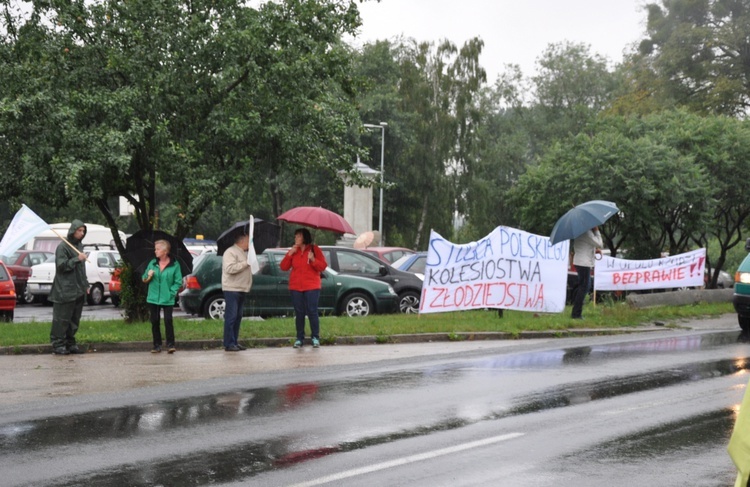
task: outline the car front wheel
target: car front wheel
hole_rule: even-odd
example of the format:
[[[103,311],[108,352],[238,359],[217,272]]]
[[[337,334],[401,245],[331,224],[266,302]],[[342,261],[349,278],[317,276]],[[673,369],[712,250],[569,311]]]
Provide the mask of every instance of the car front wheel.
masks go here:
[[[341,308],[344,315],[351,317],[362,317],[367,316],[373,311],[373,306],[369,297],[361,293],[352,293],[345,297]]]
[[[419,312],[420,301],[420,297],[418,293],[413,291],[406,291],[399,296],[399,308],[402,313],[410,314]]]
[[[222,295],[218,295],[210,298],[206,303],[204,310],[204,318],[214,320],[223,320],[225,312],[226,304],[224,297]]]

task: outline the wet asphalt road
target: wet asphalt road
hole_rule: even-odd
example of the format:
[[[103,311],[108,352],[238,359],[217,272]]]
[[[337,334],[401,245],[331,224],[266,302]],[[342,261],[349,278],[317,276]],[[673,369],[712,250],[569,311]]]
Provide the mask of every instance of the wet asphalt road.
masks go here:
[[[642,486],[661,485],[724,486],[733,484],[734,470],[725,448],[748,377],[750,345],[740,340],[734,315],[689,325],[694,329],[625,336],[496,342],[394,345],[252,350],[238,354],[210,351],[153,356],[147,353],[91,354],[78,357],[28,356],[0,357],[0,466],[4,485],[191,485],[502,486]]]

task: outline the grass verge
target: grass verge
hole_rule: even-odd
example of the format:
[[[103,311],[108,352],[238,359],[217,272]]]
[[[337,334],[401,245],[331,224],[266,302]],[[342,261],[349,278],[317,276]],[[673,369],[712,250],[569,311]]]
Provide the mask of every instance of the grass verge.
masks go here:
[[[503,318],[499,318],[496,310],[480,310],[420,315],[376,315],[360,318],[321,316],[321,334],[326,337],[376,336],[379,343],[388,343],[392,335],[427,333],[446,333],[454,337],[456,333],[477,332],[505,332],[515,335],[523,331],[547,331],[589,328],[607,328],[632,327],[659,322],[667,326],[676,326],[681,320],[711,317],[734,312],[731,302],[672,307],[658,307],[640,310],[632,309],[624,303],[585,306],[583,320],[570,320],[570,307],[560,314],[538,314],[505,310]],[[121,320],[83,321],[76,337],[80,344],[138,341],[151,342],[151,328],[149,323],[126,324]],[[49,342],[50,322],[32,322],[28,323],[0,323],[0,346],[10,346],[44,344]],[[247,340],[258,338],[290,338],[294,336],[294,318],[273,318],[261,321],[243,321],[240,338]],[[223,323],[218,321],[175,319],[175,332],[177,341],[204,340],[222,340]]]

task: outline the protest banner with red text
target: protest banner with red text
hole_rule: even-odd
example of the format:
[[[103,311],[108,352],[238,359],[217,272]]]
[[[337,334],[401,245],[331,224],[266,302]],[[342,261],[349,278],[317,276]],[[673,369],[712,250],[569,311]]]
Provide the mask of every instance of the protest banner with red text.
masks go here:
[[[605,256],[595,262],[595,271],[594,286],[596,290],[611,291],[660,289],[688,287],[700,287],[704,285],[704,278],[706,254],[706,249],[702,248],[690,252],[651,260],[628,260]]]
[[[430,313],[474,309],[492,308],[538,312],[562,312],[565,304],[569,242],[565,241],[552,246],[548,238],[508,227],[500,226],[482,240],[465,244],[453,244],[432,230],[428,251],[420,309],[420,313]]]

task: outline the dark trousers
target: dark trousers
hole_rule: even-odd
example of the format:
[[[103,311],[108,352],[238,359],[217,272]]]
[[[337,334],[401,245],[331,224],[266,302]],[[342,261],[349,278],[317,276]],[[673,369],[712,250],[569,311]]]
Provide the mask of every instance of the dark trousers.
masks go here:
[[[73,301],[61,303],[53,302],[53,315],[50,336],[51,343],[54,348],[64,347],[69,348],[76,344],[75,336],[79,327],[85,299],[85,294]]]
[[[590,277],[591,269],[590,267],[576,266],[578,278],[573,301],[573,306],[571,316],[573,318],[580,318],[582,315],[582,309],[585,298],[589,291],[590,283]]]
[[[312,338],[319,339],[319,327],[318,304],[320,290],[311,290],[303,292],[297,291],[291,291],[292,301],[295,312],[296,339],[303,342],[305,335],[305,316],[309,317]]]
[[[245,292],[224,291],[225,302],[224,327],[223,344],[225,348],[238,345],[239,331],[243,313],[243,306],[246,294]]]
[[[173,323],[173,306],[162,306],[149,303],[150,315],[150,319],[152,327],[153,343],[155,347],[162,345],[162,337],[160,327],[160,310],[163,310],[167,346],[173,346],[175,342]]]

